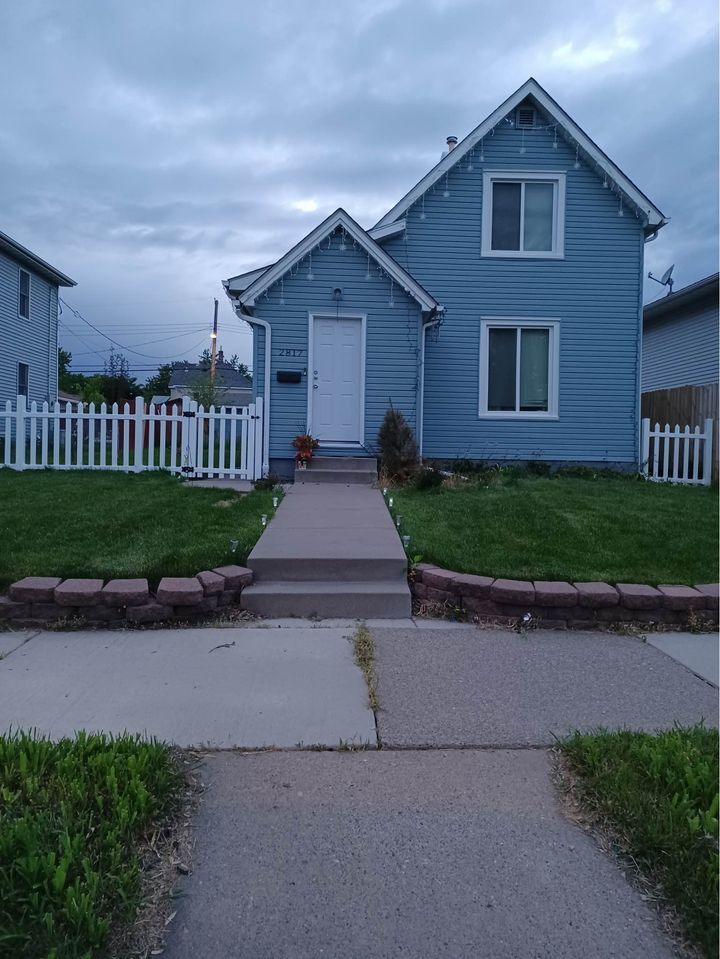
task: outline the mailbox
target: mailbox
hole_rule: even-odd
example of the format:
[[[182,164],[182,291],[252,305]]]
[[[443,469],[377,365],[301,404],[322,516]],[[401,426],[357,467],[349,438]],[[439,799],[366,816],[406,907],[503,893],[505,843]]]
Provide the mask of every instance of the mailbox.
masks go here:
[[[282,383],[300,383],[301,381],[302,375],[300,371],[286,370],[278,370],[276,374],[277,382]]]

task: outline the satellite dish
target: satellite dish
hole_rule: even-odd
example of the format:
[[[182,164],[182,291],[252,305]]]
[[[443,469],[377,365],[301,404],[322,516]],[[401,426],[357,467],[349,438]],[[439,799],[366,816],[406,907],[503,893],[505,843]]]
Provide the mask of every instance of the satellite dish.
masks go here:
[[[662,285],[668,287],[668,295],[672,294],[673,286],[672,274],[674,267],[674,263],[664,272],[661,279],[659,279],[650,272],[648,274],[648,278],[650,278]]]

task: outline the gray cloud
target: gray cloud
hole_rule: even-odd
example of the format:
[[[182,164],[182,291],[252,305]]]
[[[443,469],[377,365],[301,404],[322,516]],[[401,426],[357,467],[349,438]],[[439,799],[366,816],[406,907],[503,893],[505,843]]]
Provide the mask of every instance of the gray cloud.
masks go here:
[[[446,134],[465,134],[532,74],[671,218],[671,223],[647,249],[647,268],[658,272],[674,261],[679,286],[717,269],[717,22],[713,0],[694,0],[691,8],[674,0],[594,0],[574,8],[562,0],[479,3],[474,0],[336,0],[241,2],[217,0],[129,4],[120,0],[26,0],[0,7],[0,85],[7,91],[0,131],[0,185],[2,228],[80,281],[64,298],[95,324],[153,360],[134,357],[139,366],[192,351],[210,322],[213,296],[220,296],[223,345],[249,359],[249,339],[222,299],[220,279],[275,259],[338,204],[369,226],[437,161]],[[65,313],[64,340],[81,364],[98,365],[108,343]],[[185,331],[187,335],[142,348],[147,341]],[[649,283],[648,298],[662,292]]]

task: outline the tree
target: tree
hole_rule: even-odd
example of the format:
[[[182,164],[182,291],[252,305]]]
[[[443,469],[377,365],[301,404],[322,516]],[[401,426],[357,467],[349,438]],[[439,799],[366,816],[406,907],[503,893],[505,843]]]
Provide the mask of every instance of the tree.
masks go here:
[[[388,478],[400,483],[405,482],[416,472],[418,465],[418,451],[413,432],[401,411],[395,409],[391,404],[385,415],[378,434],[378,444],[380,455],[380,466]]]
[[[160,365],[156,374],[148,378],[142,390],[145,399],[149,401],[153,395],[169,395],[170,391],[170,381],[174,370],[184,365],[179,361],[171,361],[171,362]]]
[[[140,390],[135,378],[130,375],[129,363],[124,355],[111,350],[108,360],[104,363],[104,373],[100,378],[103,397],[107,403],[122,402],[138,395]]]

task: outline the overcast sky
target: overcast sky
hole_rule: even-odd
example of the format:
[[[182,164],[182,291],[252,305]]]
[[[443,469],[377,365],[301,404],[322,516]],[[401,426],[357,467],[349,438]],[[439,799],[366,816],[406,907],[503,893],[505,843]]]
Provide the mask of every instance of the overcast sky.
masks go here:
[[[524,0],[149,0],[0,0],[0,89],[4,90],[0,138],[0,228],[77,280],[78,287],[61,295],[74,309],[126,347],[141,380],[147,368],[172,358],[193,358],[208,344],[213,296],[220,299],[221,344],[249,361],[251,336],[235,318],[220,288],[221,279],[273,261],[340,204],[364,226],[372,226],[438,159],[447,134],[465,135],[532,74],[672,221],[646,249],[646,268],[661,272],[674,261],[676,289],[718,269],[718,44],[715,0],[586,0],[582,3]],[[60,334],[78,369],[98,369],[110,343],[64,309]],[[646,299],[662,295],[661,287],[646,282]]]

